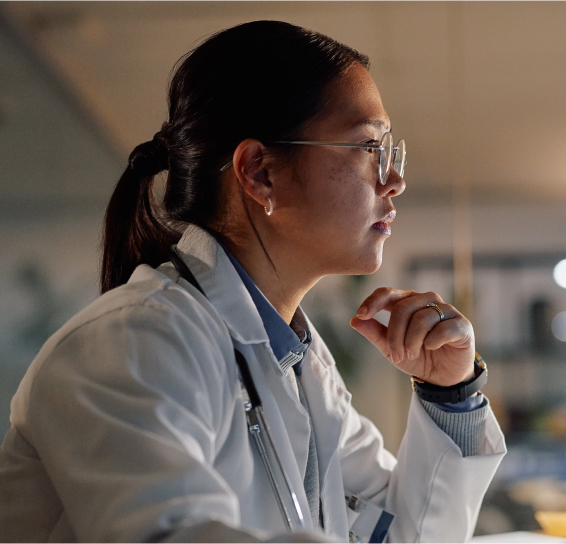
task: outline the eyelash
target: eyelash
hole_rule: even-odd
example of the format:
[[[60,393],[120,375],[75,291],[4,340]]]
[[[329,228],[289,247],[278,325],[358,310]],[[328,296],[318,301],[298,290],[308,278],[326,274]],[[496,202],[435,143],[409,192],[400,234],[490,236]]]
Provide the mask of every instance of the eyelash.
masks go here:
[[[375,145],[379,144],[379,141],[378,141],[374,139],[370,139],[363,142],[361,143]],[[361,148],[365,151],[370,154],[374,153],[377,151],[375,149],[371,148]]]

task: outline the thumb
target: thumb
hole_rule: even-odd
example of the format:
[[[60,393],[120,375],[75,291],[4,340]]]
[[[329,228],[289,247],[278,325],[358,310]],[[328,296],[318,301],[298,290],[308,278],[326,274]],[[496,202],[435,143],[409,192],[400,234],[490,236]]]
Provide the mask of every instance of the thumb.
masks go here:
[[[381,353],[387,358],[389,354],[389,350],[387,342],[387,327],[380,323],[374,319],[367,319],[363,320],[355,317],[350,320],[350,325],[378,348]]]

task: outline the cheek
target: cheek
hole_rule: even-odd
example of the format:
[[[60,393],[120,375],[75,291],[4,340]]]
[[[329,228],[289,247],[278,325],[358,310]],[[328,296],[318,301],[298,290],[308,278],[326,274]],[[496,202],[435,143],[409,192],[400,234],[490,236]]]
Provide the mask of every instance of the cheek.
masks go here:
[[[293,195],[294,202],[299,204],[294,209],[293,220],[286,222],[286,235],[294,239],[294,247],[300,248],[312,259],[321,259],[332,273],[345,273],[368,274],[376,271],[380,267],[383,241],[371,231],[371,224],[377,220],[378,212],[377,194],[371,175],[353,167],[342,165],[301,171],[298,189]]]
[[[365,229],[369,219],[372,215],[372,210],[375,204],[375,192],[371,184],[367,182],[357,169],[350,167],[343,167],[330,170],[323,184],[318,187],[318,199],[316,194],[311,195],[311,201],[319,212],[324,214],[330,227],[333,231],[343,229],[347,230],[350,234],[358,229]]]

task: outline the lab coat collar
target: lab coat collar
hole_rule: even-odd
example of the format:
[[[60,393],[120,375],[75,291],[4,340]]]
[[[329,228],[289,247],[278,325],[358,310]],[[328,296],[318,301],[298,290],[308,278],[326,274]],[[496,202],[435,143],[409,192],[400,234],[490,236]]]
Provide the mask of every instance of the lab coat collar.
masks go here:
[[[189,267],[204,291],[208,299],[218,312],[226,324],[232,337],[242,344],[252,344],[268,342],[269,339],[255,305],[249,293],[236,270],[223,249],[211,234],[197,226],[191,224],[185,231],[177,246],[179,254]]]

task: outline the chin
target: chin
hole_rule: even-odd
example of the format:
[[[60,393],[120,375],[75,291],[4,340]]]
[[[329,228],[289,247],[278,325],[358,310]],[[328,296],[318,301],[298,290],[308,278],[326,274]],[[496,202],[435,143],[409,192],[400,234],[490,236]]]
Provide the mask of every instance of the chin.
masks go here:
[[[378,271],[381,266],[382,262],[381,256],[377,261],[372,264],[371,268],[364,272],[359,273],[361,274],[372,274]]]
[[[371,256],[371,257],[367,254],[352,260],[352,265],[346,273],[350,275],[367,275],[372,274],[378,271],[381,266],[382,262],[382,252],[378,250],[378,252]]]
[[[369,248],[367,245],[364,247],[356,246],[343,247],[337,252],[333,252],[330,262],[332,263],[327,271],[327,274],[356,275],[367,275],[375,273],[382,265],[383,243],[376,245],[375,242]]]
[[[358,274],[371,274],[377,272],[381,266],[383,257],[383,243],[379,243],[377,247],[373,246],[370,250],[365,253],[363,257],[359,261],[364,271],[358,272]]]

